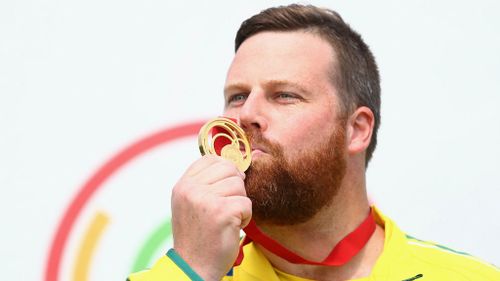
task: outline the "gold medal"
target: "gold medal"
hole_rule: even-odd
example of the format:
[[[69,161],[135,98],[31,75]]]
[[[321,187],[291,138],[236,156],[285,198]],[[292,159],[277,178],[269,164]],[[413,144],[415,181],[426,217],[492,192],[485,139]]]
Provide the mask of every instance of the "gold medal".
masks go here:
[[[242,128],[236,123],[228,118],[220,117],[209,121],[201,128],[198,137],[199,148],[202,155],[211,154],[218,155],[233,162],[237,166],[240,171],[245,172],[251,164],[251,149],[250,144],[246,135]]]

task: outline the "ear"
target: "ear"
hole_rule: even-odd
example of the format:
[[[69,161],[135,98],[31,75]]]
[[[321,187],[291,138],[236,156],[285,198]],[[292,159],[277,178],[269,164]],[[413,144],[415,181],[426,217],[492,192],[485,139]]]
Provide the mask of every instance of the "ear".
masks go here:
[[[366,150],[370,143],[373,131],[374,125],[374,113],[367,107],[363,106],[356,109],[350,117],[348,121],[347,127],[347,138],[348,146],[347,146],[349,154],[357,154],[362,152]]]

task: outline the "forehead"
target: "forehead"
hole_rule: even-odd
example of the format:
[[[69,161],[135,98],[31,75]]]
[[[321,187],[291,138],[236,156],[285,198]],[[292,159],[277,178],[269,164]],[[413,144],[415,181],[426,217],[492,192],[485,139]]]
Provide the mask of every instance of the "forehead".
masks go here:
[[[266,79],[271,80],[279,80],[300,81],[303,83],[312,82],[316,83],[320,80],[331,81],[332,73],[337,68],[336,55],[334,50],[328,42],[315,33],[306,31],[293,31],[291,32],[262,32],[252,36],[242,43],[240,47],[236,53],[227,75],[226,85],[232,83],[256,83],[260,80]]]

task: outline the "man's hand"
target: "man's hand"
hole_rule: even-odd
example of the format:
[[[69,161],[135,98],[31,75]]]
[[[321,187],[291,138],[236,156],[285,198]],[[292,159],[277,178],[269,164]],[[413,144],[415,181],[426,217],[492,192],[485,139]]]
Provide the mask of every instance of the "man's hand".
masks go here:
[[[244,184],[245,174],[239,171],[233,163],[218,156],[212,155],[206,155],[192,164],[174,187],[172,195],[172,220],[175,251],[206,281],[219,280],[229,271],[237,256],[239,248],[239,240],[240,230],[249,223],[252,213],[251,201],[246,195]]]

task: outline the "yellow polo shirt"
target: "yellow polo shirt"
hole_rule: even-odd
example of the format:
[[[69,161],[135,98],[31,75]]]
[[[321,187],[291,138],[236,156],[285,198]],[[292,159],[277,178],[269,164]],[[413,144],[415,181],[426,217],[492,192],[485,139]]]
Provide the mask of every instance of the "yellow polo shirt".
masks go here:
[[[384,249],[377,261],[370,275],[364,278],[352,279],[359,281],[424,281],[428,280],[437,281],[500,281],[500,269],[491,264],[487,263],[465,253],[456,251],[434,243],[422,241],[405,234],[397,227],[393,221],[381,214],[378,209],[374,208],[375,219],[378,225],[384,228],[385,236]],[[240,266],[235,267],[221,280],[226,281],[310,281],[310,279],[301,278],[276,270],[252,242],[244,247],[244,259]],[[129,275],[129,281],[203,281],[172,249],[166,255],[159,259],[151,269]]]

